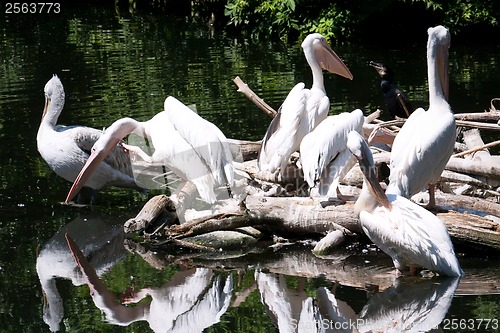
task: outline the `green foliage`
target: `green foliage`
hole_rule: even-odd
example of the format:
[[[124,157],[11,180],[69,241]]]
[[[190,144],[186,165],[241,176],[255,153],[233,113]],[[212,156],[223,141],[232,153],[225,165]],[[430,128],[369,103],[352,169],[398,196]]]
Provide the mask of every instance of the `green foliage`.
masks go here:
[[[315,0],[267,0],[263,1],[247,0],[229,0],[225,8],[225,14],[229,20],[228,24],[248,33],[254,38],[278,37],[284,41],[291,36],[303,36],[312,32],[317,32],[321,33],[330,40],[340,40],[355,37],[358,31],[366,25],[377,23],[373,28],[377,28],[380,22],[380,29],[398,29],[401,25],[411,29],[411,24],[406,23],[407,14],[415,10],[424,10],[426,15],[418,20],[425,25],[439,22],[457,33],[463,29],[480,24],[492,27],[498,27],[498,21],[495,14],[499,8],[498,4],[491,0],[455,0],[451,1],[437,0],[384,0],[375,2],[367,0],[351,1],[333,1],[323,2]],[[392,13],[387,17],[387,12]]]
[[[342,36],[350,35],[353,24],[357,19],[349,9],[342,9],[337,3],[332,3],[326,10],[321,12],[321,15],[310,19],[305,18],[303,19],[304,23],[301,33],[302,37],[305,37],[308,33],[313,32],[321,33],[328,40],[336,39]]]
[[[423,3],[427,9],[438,15],[443,17],[443,24],[455,31],[459,31],[463,28],[477,24],[485,24],[494,27],[498,26],[498,20],[494,14],[498,8],[495,8],[495,4],[494,1],[488,0],[481,1],[465,0],[455,0],[451,1],[437,0],[406,0],[406,2],[413,3]]]

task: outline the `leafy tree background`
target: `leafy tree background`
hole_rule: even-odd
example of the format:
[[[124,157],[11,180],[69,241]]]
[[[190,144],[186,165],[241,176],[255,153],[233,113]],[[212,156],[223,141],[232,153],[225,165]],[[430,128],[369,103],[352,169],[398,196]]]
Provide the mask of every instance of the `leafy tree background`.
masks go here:
[[[500,2],[493,0],[359,0],[337,0],[333,1],[309,0],[197,0],[190,2],[167,0],[121,0],[137,9],[142,6],[160,8],[171,14],[184,15],[213,24],[216,28],[243,35],[249,38],[257,40],[268,38],[280,39],[288,42],[300,40],[310,32],[318,32],[324,35],[329,41],[346,42],[360,39],[367,42],[386,43],[404,43],[412,40],[413,35],[420,34],[422,30],[434,25],[441,24],[449,28],[457,37],[474,35],[475,40],[489,37],[494,33],[498,35],[499,27],[496,13],[500,12]]]

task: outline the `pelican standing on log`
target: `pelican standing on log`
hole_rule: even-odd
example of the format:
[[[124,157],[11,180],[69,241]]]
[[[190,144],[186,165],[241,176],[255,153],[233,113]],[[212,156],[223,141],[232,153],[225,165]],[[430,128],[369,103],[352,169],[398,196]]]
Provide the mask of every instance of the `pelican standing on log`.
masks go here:
[[[450,33],[443,25],[428,29],[427,58],[429,94],[429,108],[426,112],[423,108],[416,109],[407,120],[396,137],[392,147],[390,164],[391,170],[387,193],[396,194],[409,198],[428,186],[429,192],[429,202],[428,207],[433,207],[435,203],[435,186],[453,152],[456,135],[456,128],[454,116],[450,106],[447,101],[449,88],[448,65],[448,50],[450,43]]]
[[[54,74],[44,87],[45,99],[45,106],[37,135],[37,148],[43,159],[56,174],[70,182],[74,181],[88,158],[92,147],[102,134],[99,130],[83,126],[66,126],[56,125],[59,116],[62,111],[65,100],[65,95],[62,83]],[[94,190],[91,201],[92,204],[95,199],[95,191],[108,186],[115,186],[143,190],[135,181],[129,156],[122,148],[115,145],[110,148],[110,153],[104,162],[99,166],[84,185]]]
[[[362,227],[364,231],[374,244],[391,257],[397,270],[402,273],[406,266],[415,267],[423,267],[440,274],[452,277],[462,277],[463,272],[455,255],[452,243],[445,225],[438,217],[419,205],[401,196],[393,194],[385,194],[378,181],[372,154],[368,144],[358,132],[352,131],[348,137],[347,146],[359,163],[364,179],[362,191],[355,205],[355,210],[358,215]]]
[[[311,89],[306,89],[304,83],[299,83],[290,91],[278,112],[271,122],[264,137],[258,159],[258,167],[262,170],[274,173],[279,169],[283,172],[292,153],[298,150],[303,137],[312,130],[327,117],[330,106],[330,102],[325,90],[322,69],[352,79],[353,77],[348,68],[328,45],[325,38],[321,34],[315,33],[307,36],[301,44],[307,61],[312,71],[313,83]]]
[[[202,199],[208,203],[214,203],[217,199],[213,188],[218,185],[234,185],[234,172],[231,153],[225,136],[215,125],[204,119],[174,97],[168,96],[164,103],[164,110],[145,122],[140,122],[130,118],[123,118],[116,121],[108,128],[100,139],[94,144],[91,155],[75,181],[67,197],[66,202],[70,200],[93,173],[114,146],[131,132],[150,139],[155,150],[151,157],[138,147],[122,144],[131,153],[137,155],[145,161],[151,163],[163,163],[182,179],[193,183]]]
[[[318,184],[318,194],[322,196],[335,197],[339,197],[338,184],[342,178],[352,167],[355,163],[355,160],[347,147],[347,139],[349,132],[354,131],[362,133],[364,118],[363,113],[359,108],[349,113],[343,113],[336,115],[330,116],[322,122],[311,132],[304,137],[300,145],[300,159],[305,179],[311,189]]]

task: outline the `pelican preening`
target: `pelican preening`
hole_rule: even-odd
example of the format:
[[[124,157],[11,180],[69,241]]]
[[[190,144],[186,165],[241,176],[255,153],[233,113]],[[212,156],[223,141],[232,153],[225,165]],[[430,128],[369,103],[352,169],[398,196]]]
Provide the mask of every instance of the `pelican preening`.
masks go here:
[[[385,105],[392,117],[398,116],[396,117],[408,118],[413,111],[413,109],[406,94],[397,87],[394,82],[394,73],[390,67],[384,64],[372,61],[367,64],[375,69],[381,78],[381,82],[380,86],[383,96]]]
[[[275,117],[271,122],[265,134],[259,154],[258,161],[259,168],[273,173],[279,169],[284,170],[292,153],[298,150],[303,137],[312,130],[327,117],[330,106],[330,102],[325,90],[323,78],[322,69],[352,79],[353,77],[348,68],[328,45],[324,37],[320,34],[315,33],[307,36],[301,45],[308,63],[312,71],[313,81],[311,89],[305,89],[305,83],[298,83],[289,93]]]
[[[448,95],[448,50],[450,43],[450,35],[448,30],[441,26],[428,29],[427,58],[429,93],[429,109],[425,112],[421,107],[412,113],[396,137],[392,148],[390,165],[391,169],[387,193],[397,194],[408,198],[429,186],[429,207],[435,206],[434,187],[453,152],[456,135],[456,129],[454,115],[447,101]]]
[[[391,257],[397,270],[402,272],[407,265],[423,267],[447,276],[457,277],[464,274],[455,255],[452,243],[445,225],[440,219],[424,208],[401,196],[393,194],[385,194],[377,180],[372,154],[367,143],[358,132],[353,131],[348,134],[347,146],[358,161],[364,176],[363,189],[354,207],[359,216],[360,222],[364,231],[374,244]]]
[[[343,113],[328,117],[323,121],[311,132],[304,137],[300,145],[300,159],[305,179],[311,189],[318,184],[318,195],[337,196],[338,183],[344,173],[347,173],[355,163],[351,153],[347,148],[347,137],[349,132],[354,131],[361,133],[364,121],[363,112],[358,109],[348,113]]]
[[[92,148],[92,153],[76,179],[67,197],[67,203],[86,182],[114,146],[129,134],[134,133],[149,138],[155,149],[151,157],[144,152],[139,147],[124,145],[129,152],[136,154],[147,162],[154,162],[163,163],[167,166],[179,177],[194,184],[203,200],[209,203],[214,203],[216,199],[214,187],[220,185],[233,185],[234,179],[234,172],[232,162],[232,156],[225,136],[215,125],[202,118],[178,100],[170,96],[164,101],[164,110],[145,122],[140,122],[130,118],[123,118],[116,121],[108,128]]]
[[[63,86],[59,78],[55,74],[47,83],[44,88],[45,98],[45,106],[37,135],[37,148],[42,157],[55,173],[68,181],[73,182],[89,157],[91,148],[101,135],[101,131],[92,128],[81,126],[66,126],[56,125],[59,116],[64,106],[65,96]],[[110,150],[108,157],[99,166],[84,185],[96,190],[109,186],[116,186],[143,190],[134,180],[131,163],[128,154],[122,149],[114,145]],[[93,195],[92,201],[95,199]]]

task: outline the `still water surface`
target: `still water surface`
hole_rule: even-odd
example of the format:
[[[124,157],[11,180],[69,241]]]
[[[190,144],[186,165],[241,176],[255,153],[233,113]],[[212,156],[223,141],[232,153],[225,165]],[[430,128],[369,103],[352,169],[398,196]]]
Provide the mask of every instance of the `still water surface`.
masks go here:
[[[187,104],[195,104],[199,114],[217,125],[228,137],[255,140],[263,136],[269,121],[242,95],[236,92],[232,79],[238,75],[272,106],[278,108],[290,88],[299,81],[310,83],[310,73],[299,46],[267,41],[257,43],[216,32],[212,34],[205,26],[160,15],[141,13],[132,15],[116,12],[112,5],[65,7],[60,14],[27,17],[4,15],[0,21],[0,212],[0,324],[3,332],[91,331],[96,332],[188,331],[187,326],[194,331],[221,332],[263,332],[295,330],[299,326],[310,332],[313,325],[332,328],[325,319],[338,314],[348,323],[357,322],[361,331],[385,318],[399,318],[403,309],[415,309],[413,313],[406,313],[406,325],[413,325],[413,331],[427,331],[439,324],[444,331],[466,331],[452,325],[454,319],[471,319],[468,326],[476,329],[480,318],[499,320],[498,278],[500,274],[499,261],[496,255],[468,251],[459,258],[467,276],[493,281],[489,289],[497,293],[476,291],[464,277],[459,286],[452,280],[415,281],[410,279],[392,283],[391,265],[386,256],[363,248],[351,247],[327,259],[313,257],[307,244],[274,251],[266,249],[239,259],[197,258],[189,261],[202,268],[190,269],[166,256],[148,252],[141,256],[127,251],[121,226],[128,218],[136,215],[147,198],[125,190],[108,190],[100,192],[97,206],[83,209],[60,205],[71,185],[48,169],[36,150],[36,134],[44,104],[43,87],[54,73],[60,77],[65,87],[66,104],[58,123],[84,125],[101,128],[124,116],[145,120],[161,110],[165,96],[172,95]],[[355,43],[333,47],[354,74],[354,81],[331,75],[326,75],[325,84],[335,113],[361,108],[366,114],[382,106],[376,73],[365,64],[370,60],[384,61],[393,66],[400,87],[409,94],[414,106],[427,106],[425,49],[427,35],[423,30],[421,40],[403,46],[359,45]],[[490,99],[499,95],[500,77],[500,44],[480,45],[465,41],[450,48],[451,94],[450,103],[456,112],[481,111],[489,107]],[[67,246],[63,234],[69,231],[104,281],[91,298]],[[115,302],[133,284],[137,290],[148,287],[149,296],[136,307],[123,308]],[[346,272],[366,277],[366,286],[354,283]],[[369,284],[381,284],[386,289],[379,294],[370,289]],[[324,275],[324,266],[335,267],[331,275]],[[488,330],[483,322],[482,331],[495,331],[492,322]],[[347,325],[332,327],[341,332]]]

